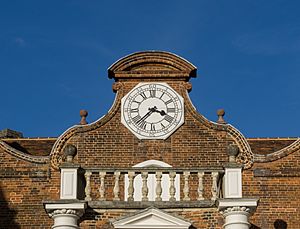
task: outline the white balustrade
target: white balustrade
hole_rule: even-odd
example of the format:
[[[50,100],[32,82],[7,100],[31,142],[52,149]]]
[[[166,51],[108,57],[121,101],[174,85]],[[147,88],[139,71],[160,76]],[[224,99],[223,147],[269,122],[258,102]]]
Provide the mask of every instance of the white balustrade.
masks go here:
[[[147,184],[148,172],[143,171],[141,175],[142,179],[142,201],[148,201],[148,188]]]
[[[217,184],[218,174],[219,176],[218,172],[213,172],[211,173],[212,179],[212,186],[211,191],[212,195],[211,200],[216,200],[217,198],[218,185]]]
[[[134,183],[135,172],[131,171],[128,172],[129,183],[128,192],[128,196],[127,200],[130,201],[134,201],[133,194],[134,196],[134,188],[133,181]]]
[[[158,173],[157,171],[155,175],[156,179],[156,196],[155,200],[158,201],[162,201],[162,196],[161,198],[162,190],[161,182],[162,176],[162,172],[158,171]]]
[[[91,180],[92,174],[99,175],[100,183],[98,188],[100,201],[105,201],[109,200],[118,201],[136,201],[135,196],[135,192],[138,191],[141,196],[138,201],[167,201],[162,198],[163,192],[167,191],[168,197],[168,201],[181,201],[175,197],[180,191],[181,200],[186,201],[200,201],[209,200],[214,201],[218,199],[220,191],[220,183],[223,173],[224,173],[222,169],[209,170],[201,169],[189,169],[160,168],[159,171],[155,168],[131,168],[127,169],[119,169],[116,171],[112,169],[86,169],[84,176],[86,181],[85,192],[85,200],[90,201],[92,200],[91,196],[96,196],[97,194],[91,194],[92,190],[96,190],[91,182],[98,178]],[[180,190],[180,185],[175,182],[176,177],[182,176],[181,183],[182,190]],[[136,186],[134,184],[135,179],[140,177],[141,181],[140,185]],[[150,188],[154,195],[152,199],[149,199]],[[125,187],[127,195],[120,195],[120,191],[125,191]],[[167,175],[168,181],[162,178]],[[124,183],[127,179],[127,185]],[[197,183],[193,182],[197,179]],[[163,183],[167,181],[167,184]],[[111,192],[110,194],[106,192]]]
[[[117,201],[120,200],[119,194],[120,190],[119,183],[120,176],[120,172],[119,171],[115,171],[117,172],[114,172],[115,182],[113,191],[114,195],[114,196],[113,200]]]
[[[92,174],[92,172],[88,171],[86,171],[84,176],[85,176],[86,183],[85,192],[85,200],[90,201],[91,199],[91,191],[90,178]]]
[[[199,201],[204,200],[203,194],[204,192],[204,187],[203,182],[204,172],[199,172],[197,173],[198,177],[198,196],[197,200]]]
[[[184,196],[183,200],[185,201],[189,201],[190,200],[189,193],[189,179],[190,173],[189,171],[185,171],[183,172],[184,180],[184,187],[183,192]]]
[[[176,191],[175,184],[175,180],[176,172],[169,172],[170,182],[169,193],[170,191],[170,196],[169,200],[171,201],[175,201],[176,200],[175,195]]]
[[[105,186],[104,179],[105,181],[106,172],[101,171],[100,173],[99,171],[100,179],[100,185],[99,190],[100,196],[99,200],[105,200]]]

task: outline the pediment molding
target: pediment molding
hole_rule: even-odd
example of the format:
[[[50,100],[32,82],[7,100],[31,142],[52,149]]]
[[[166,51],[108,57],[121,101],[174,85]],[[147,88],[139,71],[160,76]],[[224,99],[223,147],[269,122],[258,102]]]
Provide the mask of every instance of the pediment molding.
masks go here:
[[[137,229],[149,228],[166,229],[164,228],[173,229],[188,229],[191,225],[191,223],[187,221],[156,208],[148,208],[131,215],[127,216],[120,219],[116,221],[112,222],[113,226],[117,229],[121,228],[130,229],[136,228]]]

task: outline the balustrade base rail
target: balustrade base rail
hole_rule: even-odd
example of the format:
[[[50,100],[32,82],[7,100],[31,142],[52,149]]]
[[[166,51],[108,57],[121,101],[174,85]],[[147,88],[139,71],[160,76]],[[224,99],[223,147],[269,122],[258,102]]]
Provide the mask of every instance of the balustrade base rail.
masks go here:
[[[163,208],[163,209],[180,208],[209,208],[216,207],[216,201],[210,200],[204,200],[200,201],[88,201],[88,205],[90,208],[97,209],[142,209],[150,207]]]

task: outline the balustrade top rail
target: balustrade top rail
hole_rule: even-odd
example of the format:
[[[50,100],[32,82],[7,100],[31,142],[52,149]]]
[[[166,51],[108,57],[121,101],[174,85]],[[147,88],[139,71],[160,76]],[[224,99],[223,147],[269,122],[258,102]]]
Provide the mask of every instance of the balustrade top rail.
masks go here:
[[[183,168],[163,167],[140,167],[120,168],[98,168],[90,167],[92,168],[86,167],[81,167],[86,171],[88,171],[94,173],[103,172],[110,173],[119,172],[124,173],[128,173],[129,171],[140,172],[146,171],[149,173],[154,173],[158,171],[162,172],[163,173],[176,172],[176,174],[182,174],[185,172],[195,173],[200,172],[209,173],[213,172],[217,172],[220,174],[224,173],[224,168],[222,167],[212,167],[202,168],[204,167],[198,168]]]

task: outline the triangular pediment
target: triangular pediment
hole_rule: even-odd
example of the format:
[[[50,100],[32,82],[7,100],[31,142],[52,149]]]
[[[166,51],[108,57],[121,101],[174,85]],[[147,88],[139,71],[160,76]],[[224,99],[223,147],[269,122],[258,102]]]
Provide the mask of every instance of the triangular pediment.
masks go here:
[[[171,229],[186,229],[190,227],[191,223],[180,218],[170,214],[164,211],[154,208],[149,208],[138,212],[133,215],[128,216],[114,222],[113,223],[114,228],[133,228],[137,229],[148,228],[158,228],[162,229],[166,228]]]

